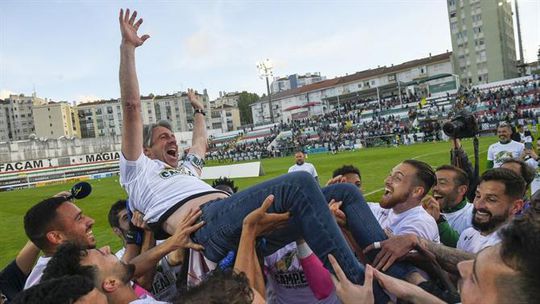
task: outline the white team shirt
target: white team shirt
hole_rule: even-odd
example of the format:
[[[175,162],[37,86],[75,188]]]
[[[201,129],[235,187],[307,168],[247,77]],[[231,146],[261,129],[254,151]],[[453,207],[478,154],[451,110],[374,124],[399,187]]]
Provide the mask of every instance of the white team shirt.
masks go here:
[[[472,226],[472,221],[473,213],[472,213],[474,206],[472,203],[467,203],[464,207],[459,210],[452,212],[448,213],[440,212],[446,217],[447,221],[451,228],[455,230],[460,234],[466,229]]]
[[[485,236],[481,235],[480,231],[477,230],[472,227],[470,227],[461,234],[456,247],[458,249],[475,254],[487,247],[495,245],[501,241],[498,235],[497,231]]]
[[[145,214],[144,220],[149,223],[155,223],[166,211],[179,202],[194,195],[206,192],[215,193],[220,191],[213,188],[203,181],[199,179],[197,172],[191,163],[183,163],[179,168],[172,168],[165,163],[159,160],[153,160],[141,153],[140,157],[135,161],[127,161],[121,152],[120,155],[120,183],[129,195],[129,202],[131,210],[137,210]]]
[[[37,262],[29,275],[25,284],[24,289],[27,289],[39,283],[43,274],[43,272],[51,258],[52,257],[46,257],[40,256]]]
[[[376,203],[368,203],[369,206],[373,214],[383,229],[388,229],[395,235],[414,234],[428,240],[438,243],[440,243],[440,239],[438,229],[436,222],[431,215],[424,210],[422,206],[418,206],[398,214],[393,211],[393,209],[385,209]]]
[[[314,166],[310,163],[305,162],[301,165],[299,165],[295,164],[289,168],[288,173],[299,171],[305,171],[311,174],[314,178],[318,177],[317,171],[316,170]]]
[[[499,142],[493,144],[489,146],[487,156],[487,161],[493,161],[493,168],[497,168],[500,167],[505,159],[512,158],[516,159],[520,156],[524,149],[524,144],[512,140],[506,144],[502,144]]]

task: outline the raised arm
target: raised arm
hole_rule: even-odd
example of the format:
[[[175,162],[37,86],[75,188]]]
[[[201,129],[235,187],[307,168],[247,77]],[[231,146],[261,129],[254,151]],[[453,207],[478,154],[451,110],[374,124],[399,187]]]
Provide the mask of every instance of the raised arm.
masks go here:
[[[197,94],[194,90],[190,89],[188,91],[188,98],[194,110],[194,125],[192,139],[192,146],[189,151],[204,160],[207,148],[207,135],[205,119],[204,110],[204,106]]]
[[[137,14],[135,10],[131,16],[128,8],[125,13],[121,8],[119,16],[119,20],[122,37],[120,59],[119,78],[121,93],[121,98],[123,115],[122,138],[122,145],[121,149],[124,156],[127,160],[136,160],[142,152],[142,127],[141,105],[138,81],[136,73],[135,58],[135,48],[142,45],[149,35],[138,36],[137,32],[143,21],[142,18],[135,22]]]

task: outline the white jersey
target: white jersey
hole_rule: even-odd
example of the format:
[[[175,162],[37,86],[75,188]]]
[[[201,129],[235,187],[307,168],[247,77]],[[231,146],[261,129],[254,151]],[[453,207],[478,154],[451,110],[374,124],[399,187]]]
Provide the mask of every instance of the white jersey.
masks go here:
[[[390,230],[394,235],[413,234],[434,242],[440,243],[440,239],[438,229],[436,222],[431,215],[424,210],[422,206],[417,206],[408,210],[398,214],[393,211],[393,209],[385,209],[376,203],[368,203],[370,209],[382,228],[386,230]]]
[[[295,242],[292,242],[270,255],[264,258],[265,272],[267,280],[266,288],[267,298],[267,303],[274,304],[280,304],[323,303],[327,304],[332,303],[340,303],[334,291],[326,298],[321,300],[317,300],[306,279],[302,266],[298,257],[298,250]]]
[[[43,272],[51,258],[52,257],[46,257],[40,256],[27,279],[25,284],[24,289],[27,289],[39,283],[43,274]]]
[[[485,236],[481,235],[480,231],[477,230],[472,227],[470,227],[461,234],[456,247],[458,249],[475,254],[487,247],[495,245],[501,241],[498,235],[497,231]]]
[[[499,142],[493,144],[489,146],[487,156],[487,161],[493,161],[493,168],[497,168],[501,166],[504,160],[510,158],[518,159],[524,149],[524,144],[512,140],[506,144],[502,144]]]
[[[441,212],[446,218],[448,223],[452,229],[457,231],[459,235],[466,229],[472,226],[472,221],[474,205],[471,203],[467,203],[464,207],[456,211],[447,213]]]
[[[294,165],[289,168],[288,173],[299,171],[305,171],[311,174],[314,178],[318,177],[317,171],[316,170],[314,166],[310,163],[309,163],[306,162],[301,165],[297,165],[297,164]]]
[[[140,157],[135,161],[127,161],[121,152],[120,155],[120,182],[129,195],[129,202],[131,210],[137,210],[145,214],[144,219],[147,223],[156,223],[165,212],[178,203],[208,193],[225,193],[221,191],[216,190],[206,183],[199,179],[197,172],[191,163],[185,163],[178,168],[172,168],[165,163],[159,160],[153,160],[141,153]]]

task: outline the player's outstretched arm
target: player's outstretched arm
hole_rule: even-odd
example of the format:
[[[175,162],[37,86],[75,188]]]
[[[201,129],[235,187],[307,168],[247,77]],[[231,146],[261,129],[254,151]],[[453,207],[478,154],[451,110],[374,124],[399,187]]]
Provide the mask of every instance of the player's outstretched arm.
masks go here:
[[[130,16],[130,10],[126,8],[125,15],[123,10],[120,10],[119,17],[119,21],[122,38],[121,47],[119,77],[123,115],[122,140],[122,153],[127,160],[136,160],[142,152],[142,128],[141,105],[138,81],[136,73],[135,58],[135,49],[143,44],[149,37],[149,35],[143,35],[139,37],[137,32],[143,21],[141,18],[136,21],[137,13],[135,10]]]
[[[201,99],[193,89],[188,89],[188,98],[195,112],[194,115],[194,125],[192,139],[192,146],[190,149],[190,153],[192,153],[204,160],[207,148],[207,135],[205,119],[205,115],[200,112],[204,112],[204,105],[201,100]]]

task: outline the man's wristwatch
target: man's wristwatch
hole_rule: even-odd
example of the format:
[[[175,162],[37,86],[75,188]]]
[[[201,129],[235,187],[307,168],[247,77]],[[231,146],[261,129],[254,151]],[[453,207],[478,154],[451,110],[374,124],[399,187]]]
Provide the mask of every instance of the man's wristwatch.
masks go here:
[[[204,110],[202,109],[196,108],[198,109],[194,109],[194,115],[198,113],[203,114],[201,115],[206,116],[206,114]]]

